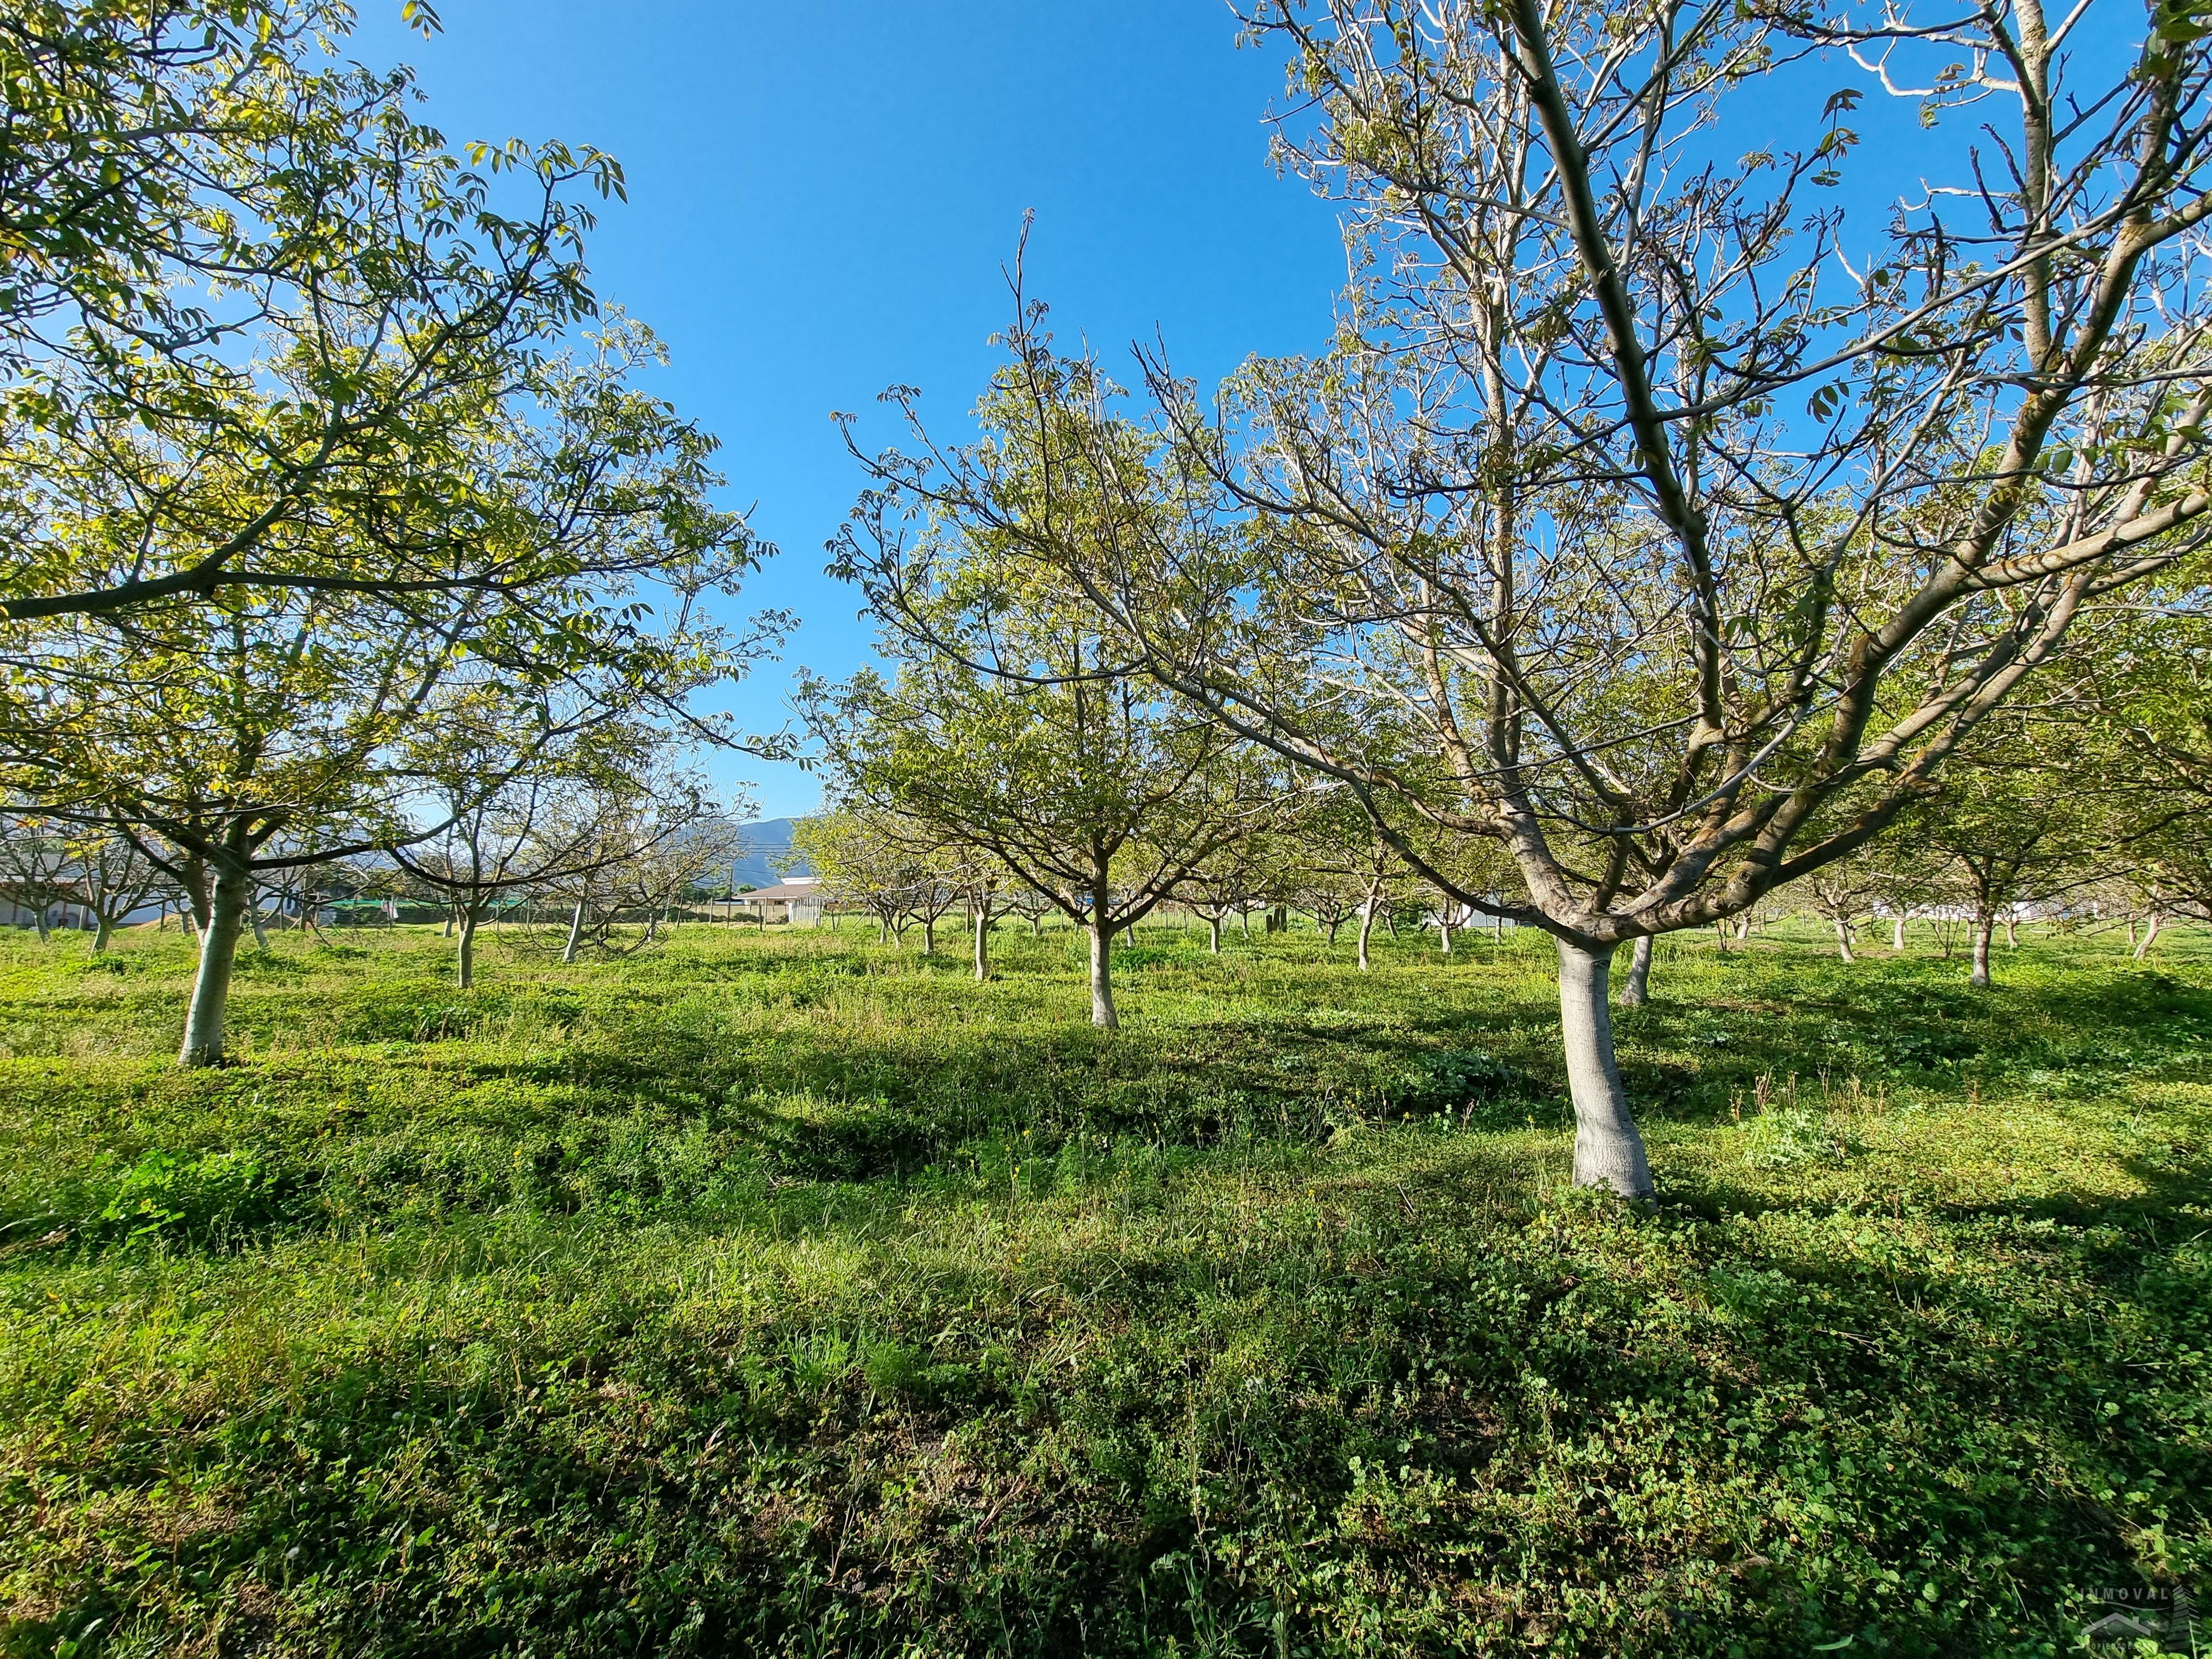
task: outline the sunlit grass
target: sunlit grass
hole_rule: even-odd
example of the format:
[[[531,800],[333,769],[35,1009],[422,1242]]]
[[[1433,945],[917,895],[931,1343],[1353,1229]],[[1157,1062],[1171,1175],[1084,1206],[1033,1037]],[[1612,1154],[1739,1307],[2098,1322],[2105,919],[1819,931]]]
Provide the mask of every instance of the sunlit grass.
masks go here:
[[[536,941],[495,940],[476,991],[453,991],[434,929],[276,945],[248,961],[235,1005],[240,1062],[197,1074],[168,1064],[190,965],[182,939],[131,936],[100,966],[76,941],[0,943],[0,1589],[10,1650],[351,1652],[1716,1653],[2044,1653],[2070,1645],[2102,1586],[2204,1582],[2212,1455],[2210,952],[2185,934],[2137,966],[2111,938],[2030,941],[1983,995],[1926,948],[1842,968],[1807,937],[1662,951],[1655,1007],[1621,1018],[1623,1058],[1666,1201],[1645,1219],[1571,1191],[1547,947],[1533,937],[1386,939],[1372,975],[1304,932],[1205,954],[1203,933],[1157,927],[1121,957],[1123,1033],[1089,1030],[1074,939],[1002,930],[993,983],[973,985],[955,929],[929,963],[861,933],[744,935],[691,927],[660,953],[563,968]]]

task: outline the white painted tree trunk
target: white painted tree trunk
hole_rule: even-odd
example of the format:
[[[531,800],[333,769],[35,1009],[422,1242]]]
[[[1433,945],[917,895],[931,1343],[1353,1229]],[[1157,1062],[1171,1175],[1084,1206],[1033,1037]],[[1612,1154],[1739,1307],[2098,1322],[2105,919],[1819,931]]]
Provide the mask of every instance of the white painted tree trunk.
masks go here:
[[[1900,914],[1893,920],[1893,951],[1902,953],[1905,947],[1905,918]]]
[[[574,906],[562,957],[562,963],[573,963],[579,950],[585,915],[585,904],[580,900]]]
[[[1605,1188],[1632,1200],[1649,1200],[1655,1193],[1643,1139],[1628,1108],[1615,1059],[1608,1000],[1612,946],[1589,950],[1563,939],[1558,941],[1563,1043],[1577,1124],[1573,1176],[1576,1185]]]
[[[1840,961],[1847,964],[1853,963],[1855,959],[1852,949],[1850,924],[1846,920],[1839,917],[1832,919]]]
[[[2016,917],[2008,914],[2003,921],[2007,939],[2008,948],[2017,948],[2018,942]]]
[[[1090,938],[1090,982],[1092,1025],[1100,1029],[1118,1030],[1118,1016],[1114,1001],[1110,975],[1111,926],[1104,921],[1104,904],[1095,902],[1088,924]]]
[[[989,979],[988,946],[988,923],[987,908],[979,906],[974,916],[974,977],[979,984]]]
[[[1995,924],[1994,917],[1982,913],[1975,918],[1972,929],[1972,963],[1969,983],[1978,988],[1988,988],[1991,982],[1990,964],[1990,949]]]
[[[1374,919],[1375,905],[1371,899],[1362,909],[1358,936],[1357,966],[1361,972],[1371,971],[1370,945]]]
[[[1218,916],[1208,916],[1210,954],[1219,955],[1222,949],[1222,919]]]
[[[922,954],[926,957],[934,955],[934,918],[926,918],[923,922],[924,943]]]
[[[2141,940],[2134,948],[2132,953],[2133,959],[2139,961],[2145,959],[2160,930],[2161,918],[2159,913],[2154,911],[2147,919],[2146,927]]]
[[[217,1066],[223,1059],[225,1017],[238,943],[245,927],[251,896],[251,881],[243,871],[219,874],[215,884],[208,924],[202,933],[199,957],[179,1062],[186,1066]]]
[[[1439,916],[1440,953],[1446,955],[1452,954],[1453,924],[1448,914]]]
[[[1620,1000],[1622,1007],[1641,1007],[1646,1006],[1649,997],[1649,980],[1654,946],[1653,936],[1644,935],[1637,939],[1633,944],[1631,967]]]

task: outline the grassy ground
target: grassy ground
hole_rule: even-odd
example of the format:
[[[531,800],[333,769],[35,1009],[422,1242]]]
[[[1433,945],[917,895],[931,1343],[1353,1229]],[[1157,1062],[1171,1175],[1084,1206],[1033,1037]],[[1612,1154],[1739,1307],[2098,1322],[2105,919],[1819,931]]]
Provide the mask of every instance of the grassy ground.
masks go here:
[[[1805,943],[1661,951],[1656,1006],[1620,1022],[1665,1203],[1641,1218],[1564,1188],[1568,1150],[1547,952],[1536,939],[1390,945],[1369,976],[1304,934],[1204,957],[1201,933],[1149,933],[1121,957],[1125,1031],[1089,1031],[1073,941],[1003,933],[994,984],[869,939],[687,928],[661,953],[574,968],[495,942],[477,991],[455,993],[428,929],[248,956],[234,1007],[241,1062],[198,1074],[170,1065],[189,966],[181,940],[137,934],[95,963],[77,942],[0,944],[0,1652],[214,1654],[2042,1654],[2076,1645],[2100,1589],[2212,1584],[2212,949],[2183,936],[2139,967],[2110,939],[2025,944],[1982,995],[1932,953],[1840,966]]]

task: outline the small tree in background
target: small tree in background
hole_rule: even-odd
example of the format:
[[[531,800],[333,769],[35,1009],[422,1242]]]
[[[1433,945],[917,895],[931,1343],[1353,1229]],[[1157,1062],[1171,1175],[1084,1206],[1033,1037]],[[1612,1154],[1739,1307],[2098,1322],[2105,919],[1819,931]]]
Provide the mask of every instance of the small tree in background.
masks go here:
[[[51,914],[56,906],[83,898],[71,824],[33,810],[18,809],[0,813],[0,878],[8,886],[9,902],[20,912],[27,912],[42,944],[51,939]]]

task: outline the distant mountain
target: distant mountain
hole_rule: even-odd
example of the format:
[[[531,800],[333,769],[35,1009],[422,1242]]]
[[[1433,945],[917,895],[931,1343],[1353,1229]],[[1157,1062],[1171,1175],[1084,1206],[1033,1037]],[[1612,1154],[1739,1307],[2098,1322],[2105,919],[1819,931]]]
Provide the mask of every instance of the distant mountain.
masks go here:
[[[741,826],[745,845],[744,854],[735,862],[735,880],[738,886],[767,887],[786,878],[770,861],[789,852],[797,818],[781,817]],[[813,873],[811,865],[802,859],[788,873],[802,875]]]

